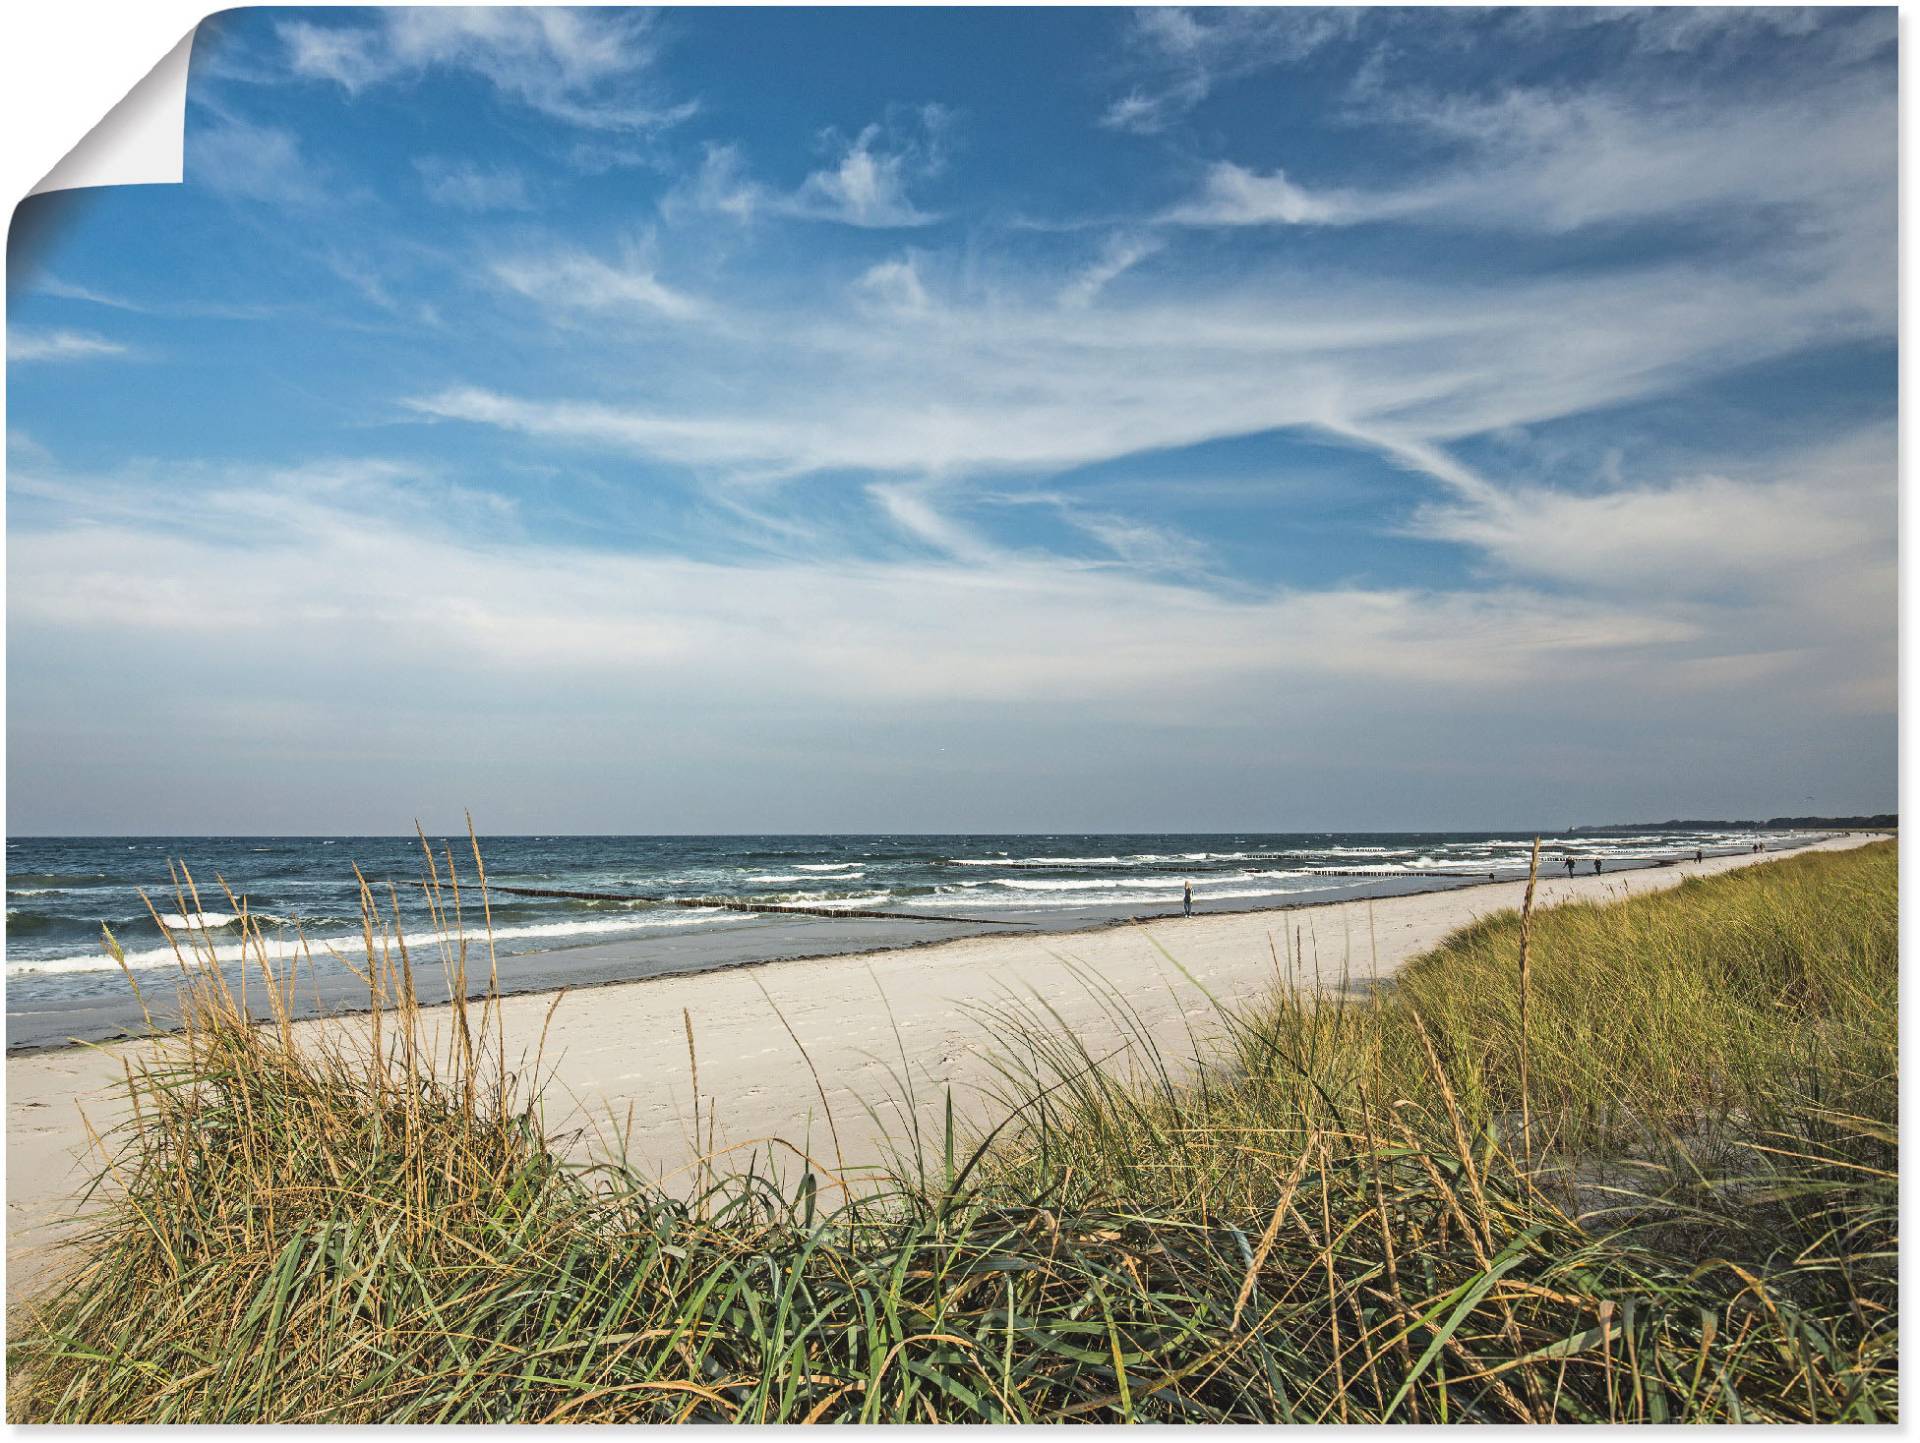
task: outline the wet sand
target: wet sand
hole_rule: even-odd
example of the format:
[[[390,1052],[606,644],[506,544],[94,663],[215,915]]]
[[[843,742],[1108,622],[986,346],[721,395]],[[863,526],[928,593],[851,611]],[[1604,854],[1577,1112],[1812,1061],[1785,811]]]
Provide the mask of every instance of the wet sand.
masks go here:
[[[1044,1005],[1097,1056],[1122,1047],[1128,1036],[1114,1005],[1122,999],[1137,1025],[1170,1061],[1191,1058],[1219,1033],[1218,1011],[1272,990],[1287,933],[1298,936],[1296,986],[1364,990],[1460,928],[1492,912],[1520,905],[1524,882],[1498,882],[1444,891],[1248,912],[1177,917],[1070,933],[989,935],[889,951],[854,953],[508,997],[501,1003],[509,1058],[533,1058],[549,1019],[543,1064],[552,1074],[545,1105],[552,1126],[580,1128],[582,1150],[623,1142],[629,1162],[673,1184],[697,1153],[685,1026],[690,1018],[698,1050],[702,1147],[711,1111],[718,1146],[764,1150],[772,1138],[810,1153],[823,1171],[856,1170],[883,1162],[888,1140],[911,1136],[902,1085],[910,1086],[923,1128],[937,1138],[948,1089],[964,1116],[988,1116],[996,1074],[981,1014],[1007,1005]],[[102,1133],[120,1119],[123,1058],[151,1042],[129,1042],[10,1055],[6,1060],[8,1296],[17,1297],[54,1266],[49,1249],[74,1226],[75,1198],[88,1167],[85,1120]],[[1771,852],[1613,874],[1542,879],[1539,905],[1633,895],[1772,859]],[[1812,844],[1807,850],[1846,849],[1877,839],[1877,834],[1849,834]],[[362,1018],[299,1023],[302,1029],[363,1027]]]

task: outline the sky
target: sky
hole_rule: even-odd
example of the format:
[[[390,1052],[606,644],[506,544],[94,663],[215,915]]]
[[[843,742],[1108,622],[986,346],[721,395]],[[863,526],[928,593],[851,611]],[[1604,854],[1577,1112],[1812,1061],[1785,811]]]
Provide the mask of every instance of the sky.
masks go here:
[[[1500,829],[1684,817],[1892,810],[1896,775],[1896,79],[1894,10],[232,10],[201,25],[191,60],[184,183],[36,196],[16,210],[8,252],[7,829],[16,834],[385,834],[474,820],[491,833]]]

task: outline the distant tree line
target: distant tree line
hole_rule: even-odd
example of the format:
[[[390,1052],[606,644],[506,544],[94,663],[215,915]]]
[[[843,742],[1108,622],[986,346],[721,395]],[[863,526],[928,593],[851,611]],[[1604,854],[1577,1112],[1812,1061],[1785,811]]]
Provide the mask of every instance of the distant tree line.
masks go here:
[[[1570,828],[1571,833],[1616,833],[1654,831],[1691,831],[1749,829],[1776,829],[1789,830],[1836,829],[1897,830],[1897,814],[1879,814],[1867,816],[1794,816],[1776,817],[1765,820],[1675,819],[1656,823],[1592,825]]]

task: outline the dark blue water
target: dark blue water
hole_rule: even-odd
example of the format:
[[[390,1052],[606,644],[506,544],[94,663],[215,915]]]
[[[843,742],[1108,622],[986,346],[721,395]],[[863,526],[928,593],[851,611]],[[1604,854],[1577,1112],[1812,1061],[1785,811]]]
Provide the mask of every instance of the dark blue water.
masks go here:
[[[1190,881],[1197,911],[1233,910],[1452,886],[1524,874],[1530,837],[1516,834],[1318,834],[1194,835],[618,837],[499,837],[482,842],[491,885],[618,892],[651,898],[723,898],[979,920],[981,925],[743,913],[638,902],[600,902],[491,895],[493,930],[505,985],[521,991],[580,979],[601,981],[804,955],[904,945],[1006,927],[1054,930],[1176,910]],[[129,988],[101,941],[109,928],[138,974],[165,976],[175,955],[140,892],[181,939],[212,946],[223,961],[237,952],[240,908],[264,922],[270,958],[302,957],[322,982],[344,983],[351,975],[330,953],[361,953],[357,865],[387,909],[398,899],[402,930],[414,945],[431,946],[435,931],[418,884],[428,872],[418,838],[18,838],[7,843],[6,980],[9,1046],[37,1045],[75,1035],[103,1035],[126,1022]],[[1743,833],[1548,837],[1543,855],[1616,870],[1706,851],[1747,851],[1756,839]],[[430,839],[444,883],[449,848],[463,887],[467,927],[478,932],[479,905],[472,851],[466,837]],[[169,863],[185,863],[198,887],[198,904],[170,878]],[[1801,840],[1770,833],[1770,847]]]

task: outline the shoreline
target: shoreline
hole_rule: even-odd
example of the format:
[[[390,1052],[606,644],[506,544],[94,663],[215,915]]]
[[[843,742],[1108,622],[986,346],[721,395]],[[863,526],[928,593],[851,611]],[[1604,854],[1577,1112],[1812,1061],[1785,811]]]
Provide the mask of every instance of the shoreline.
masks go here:
[[[677,938],[680,957],[642,971],[641,944],[631,939],[588,941],[503,955],[501,998],[528,998],[715,975],[771,966],[910,953],[970,940],[1076,938],[1126,927],[1187,920],[1180,911],[1107,914],[1092,907],[1052,913],[1033,911],[1015,918],[949,921],[909,918],[919,933],[875,941],[873,925],[820,917],[803,920],[782,949],[766,954],[699,960],[698,948],[731,942],[739,932]],[[79,1001],[72,1005],[43,1004],[8,1012],[6,1054],[9,1059],[143,1040],[140,1011],[124,993],[109,1001]],[[1349,883],[1292,901],[1264,901],[1246,905],[1196,903],[1192,919],[1292,913],[1410,897],[1460,894],[1491,886],[1524,885],[1524,876],[1480,878],[1453,873],[1379,873],[1327,871],[1317,874]],[[1793,853],[1845,836],[1871,839],[1889,834],[1832,828],[1800,841],[1758,852],[1709,853],[1704,864],[1678,857],[1619,864],[1597,878],[1584,872],[1570,878],[1542,871],[1541,882],[1595,881],[1714,863],[1745,863]],[[295,998],[296,1018],[307,1022],[369,1015],[359,986],[331,977],[313,993],[303,991]],[[447,1006],[452,995],[431,967],[419,974],[423,1006]],[[55,1020],[39,1029],[44,1035],[13,1039],[16,1025],[27,1026],[40,1017]],[[540,973],[521,982],[506,980],[505,973],[531,967]],[[472,986],[469,1001],[485,997],[485,987]],[[162,1002],[154,1011],[166,1016],[170,1006]]]
[[[937,1137],[946,1100],[965,1121],[989,1112],[997,1077],[982,1024],[992,1013],[1023,1005],[1045,1009],[1048,1030],[1068,1030],[1092,1050],[1151,1044],[1177,1069],[1204,1055],[1221,1030],[1220,1012],[1286,986],[1364,993],[1465,925],[1518,904],[1526,882],[1496,882],[1384,897],[1108,924],[1072,933],[997,935],[714,970],[503,997],[499,1011],[509,1059],[542,1059],[549,1119],[575,1131],[581,1153],[614,1139],[634,1165],[669,1184],[699,1155],[692,1118],[723,1147],[764,1149],[773,1138],[832,1161],[827,1171],[848,1174],[883,1163],[894,1140],[910,1141],[917,1125]],[[9,1295],[44,1276],[58,1238],[75,1227],[73,1198],[85,1174],[88,1127],[104,1136],[124,1113],[117,1096],[125,1058],[166,1041],[142,1040],[10,1054],[6,1060]],[[1614,899],[1792,855],[1776,851],[1540,882],[1536,906]],[[1290,917],[1295,967],[1282,976],[1275,920]],[[303,1036],[358,1027],[352,1016],[297,1022]],[[1793,852],[1857,848],[1885,833],[1815,841]],[[699,1097],[690,1091],[688,1032],[698,1045]],[[424,1009],[443,1027],[451,1008]]]

